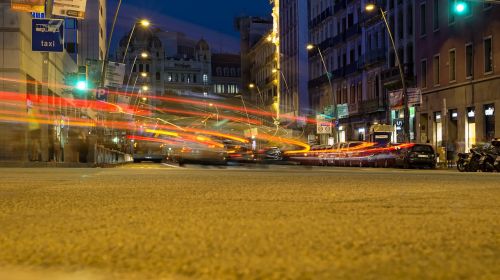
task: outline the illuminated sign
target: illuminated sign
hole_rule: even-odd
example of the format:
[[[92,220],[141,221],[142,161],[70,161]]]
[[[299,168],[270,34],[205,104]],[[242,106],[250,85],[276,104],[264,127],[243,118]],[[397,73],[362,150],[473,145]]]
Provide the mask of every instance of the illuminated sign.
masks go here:
[[[488,107],[490,108],[485,109],[485,116],[493,116],[494,114],[494,108],[492,107]]]

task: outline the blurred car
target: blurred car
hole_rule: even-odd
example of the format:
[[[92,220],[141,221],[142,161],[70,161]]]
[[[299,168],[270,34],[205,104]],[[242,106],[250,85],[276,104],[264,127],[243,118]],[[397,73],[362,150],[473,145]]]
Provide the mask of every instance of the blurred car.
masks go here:
[[[253,150],[244,146],[236,146],[232,147],[227,150],[227,155],[228,161],[236,162],[241,163],[252,163],[257,161],[257,158]]]
[[[276,147],[268,147],[258,151],[257,156],[257,160],[265,162],[268,161],[279,161],[283,160],[283,155],[280,148]]]
[[[428,167],[432,169],[436,168],[437,160],[438,156],[431,145],[425,144],[415,144],[409,147],[396,150],[395,155],[395,162],[396,166],[405,168],[422,167]]]
[[[144,161],[148,161],[157,163],[161,163],[166,157],[163,151],[161,143],[142,141],[137,141],[134,143],[134,147],[132,155],[134,163],[139,163]]]
[[[204,164],[225,165],[227,160],[227,155],[226,151],[220,148],[215,147],[211,146],[195,145],[188,146],[184,146],[173,154],[172,157],[173,160],[179,163],[179,165],[183,165],[187,163]]]

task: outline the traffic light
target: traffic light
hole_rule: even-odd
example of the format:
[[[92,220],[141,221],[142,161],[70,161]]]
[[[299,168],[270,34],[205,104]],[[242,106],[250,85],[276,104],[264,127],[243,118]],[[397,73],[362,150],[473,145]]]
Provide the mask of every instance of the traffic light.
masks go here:
[[[80,92],[86,92],[89,88],[87,76],[87,67],[85,66],[79,66],[78,72],[76,78],[75,89]]]
[[[454,1],[453,2],[452,11],[456,14],[460,15],[465,14],[467,13],[469,8],[470,8],[468,3],[466,1],[456,0]]]

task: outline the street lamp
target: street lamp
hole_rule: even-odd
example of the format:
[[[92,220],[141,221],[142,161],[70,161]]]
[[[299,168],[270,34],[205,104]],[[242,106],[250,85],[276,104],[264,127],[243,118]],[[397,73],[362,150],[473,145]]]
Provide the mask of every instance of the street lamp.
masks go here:
[[[122,63],[125,63],[125,61],[128,51],[129,46],[133,35],[135,31],[137,25],[139,25],[144,28],[148,28],[150,25],[150,21],[146,19],[142,19],[134,24],[129,36],[125,50],[122,61]]]
[[[404,134],[405,142],[410,142],[410,122],[408,100],[408,96],[406,86],[403,69],[402,66],[397,49],[396,48],[394,39],[388,23],[386,17],[386,12],[383,11],[381,7],[378,7],[386,27],[391,43],[394,52],[400,75],[402,86],[403,95],[404,101]],[[373,3],[368,3],[365,7],[365,11],[370,12],[376,11],[376,5]]]
[[[263,97],[259,87],[255,84],[253,83],[251,83],[248,85],[250,89],[252,89],[256,88],[259,95],[262,107],[265,107],[265,105]]]

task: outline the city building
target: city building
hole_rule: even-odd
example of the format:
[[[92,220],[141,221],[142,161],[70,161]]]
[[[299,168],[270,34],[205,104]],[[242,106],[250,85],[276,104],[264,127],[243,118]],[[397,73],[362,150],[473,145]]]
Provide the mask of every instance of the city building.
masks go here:
[[[241,58],[239,54],[219,53],[214,53],[211,60],[212,66],[212,92],[218,95],[233,96],[241,93]]]
[[[248,85],[252,83],[252,63],[250,55],[250,52],[252,48],[259,40],[273,28],[273,20],[269,18],[247,16],[245,17],[237,17],[234,22],[236,30],[240,31],[240,43],[241,65],[241,78],[244,94],[247,96],[251,95],[251,91],[248,86]]]
[[[17,117],[12,119],[12,122],[6,122],[4,117],[0,125],[0,160],[31,161],[79,161],[77,151],[71,149],[72,142],[68,140],[68,124],[66,120],[71,117],[81,117],[82,111],[66,106],[62,99],[73,99],[73,92],[65,89],[59,85],[64,84],[65,73],[78,71],[77,65],[68,51],[48,53],[48,60],[44,59],[44,53],[32,51],[32,13],[18,12],[11,10],[11,1],[1,1],[0,6],[0,67],[0,90],[4,94],[15,94],[22,101],[3,101],[0,105],[0,109],[4,112],[9,112],[7,118]],[[42,121],[39,116],[44,116]],[[21,122],[26,119],[30,121]]]
[[[429,142],[438,147],[442,146],[457,151],[464,151],[476,144],[488,141],[495,137],[500,137],[500,115],[497,111],[500,106],[500,6],[489,3],[466,1],[465,9],[457,11],[452,7],[453,1],[423,1],[419,0],[415,2],[416,22],[416,43],[417,83],[422,92],[423,101],[416,113],[418,127],[416,140],[420,142]]]
[[[121,39],[117,54],[118,60],[126,63],[125,88],[130,92],[148,91],[146,93],[161,96],[166,94],[187,95],[196,97],[207,96],[211,89],[212,64],[211,66],[212,54],[208,43],[202,39],[198,41],[187,38],[183,33],[163,31],[159,29],[152,29],[136,28],[131,37],[125,59],[124,56],[130,36],[130,32]]]
[[[264,35],[250,50],[248,55],[251,62],[250,72],[251,74],[250,82],[247,86],[250,92],[250,99],[262,108],[266,108],[273,104],[276,101],[278,85],[277,86],[279,72],[276,59],[276,46],[271,39],[271,30],[269,33]]]
[[[86,6],[85,19],[81,20],[78,20],[78,28],[79,34],[77,47],[75,48],[78,55],[78,65],[86,65],[88,60],[93,60],[102,61],[106,53],[107,43],[107,27],[106,29],[107,11],[106,0],[88,0]]]
[[[273,39],[278,47],[277,56],[278,67],[280,72],[278,89],[279,93],[278,98],[280,103],[280,107],[281,114],[286,114],[292,117],[314,115],[310,108],[310,98],[308,94],[308,55],[306,47],[309,43],[308,32],[308,0],[269,0],[274,7],[273,12],[276,24],[273,28],[276,38]]]
[[[415,74],[415,53],[414,2],[413,0],[392,0],[388,1],[380,1],[379,5],[386,11],[386,16],[395,44],[400,61],[404,79],[407,90],[406,94],[413,95],[408,105],[409,113],[409,131],[408,140],[412,141],[416,141],[416,110],[420,103],[420,92],[416,85]],[[386,55],[386,67],[381,74],[381,79],[384,86],[388,106],[387,110],[389,114],[387,123],[393,125],[393,142],[405,142],[405,121],[402,89],[403,89],[399,67],[389,36],[386,33],[384,42]],[[375,10],[373,14],[378,14]]]
[[[320,142],[325,145],[330,135],[334,141],[365,140],[372,124],[386,122],[384,103],[385,99],[380,76],[384,67],[386,46],[385,27],[377,18],[377,14],[372,15],[365,12],[365,1],[330,1],[310,0],[310,8],[309,35],[311,44],[309,48],[309,92],[311,103],[311,107],[316,113],[332,116],[336,110],[337,124],[331,134],[321,135]]]

